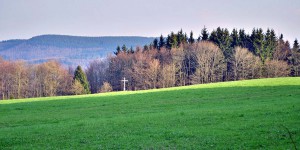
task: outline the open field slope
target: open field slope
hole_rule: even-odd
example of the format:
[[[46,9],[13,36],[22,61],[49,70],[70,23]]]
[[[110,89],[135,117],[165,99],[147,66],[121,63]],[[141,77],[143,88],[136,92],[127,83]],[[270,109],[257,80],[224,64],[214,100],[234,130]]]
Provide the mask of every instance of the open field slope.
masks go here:
[[[123,92],[77,96],[57,97],[4,101],[0,101],[0,149],[294,149],[293,140],[298,150],[300,146],[300,77],[296,78],[281,78],[250,80],[199,85],[146,91],[130,92]]]

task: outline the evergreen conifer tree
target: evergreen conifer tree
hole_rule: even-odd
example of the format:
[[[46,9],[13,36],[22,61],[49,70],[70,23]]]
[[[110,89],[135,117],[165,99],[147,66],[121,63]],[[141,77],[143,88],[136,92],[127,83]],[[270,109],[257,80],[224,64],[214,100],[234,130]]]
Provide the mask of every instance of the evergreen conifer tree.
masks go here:
[[[133,54],[134,52],[134,50],[132,46],[131,47],[128,52],[129,53]]]
[[[116,52],[113,53],[116,55],[118,55],[121,51],[121,49],[119,45],[118,45],[116,49]]]
[[[163,35],[161,35],[159,41],[159,49],[165,46],[165,43]]]
[[[166,47],[167,49],[171,49],[172,48],[172,44],[171,41],[172,43],[171,37],[172,36],[168,35],[166,41]]]
[[[174,44],[174,47],[177,47],[184,43],[185,43],[184,40],[184,35],[182,29],[176,34],[178,35],[175,35],[174,40],[174,41],[178,41],[176,42],[178,43]]]
[[[123,44],[122,49],[123,52],[126,53],[127,53],[128,50],[125,44]]]
[[[91,92],[90,93],[89,83],[87,79],[86,75],[82,69],[81,66],[78,66],[75,71],[74,74],[74,81],[76,81],[76,80],[80,82],[80,83],[84,88],[85,93],[83,94],[90,94]]]
[[[188,39],[187,33],[184,33],[184,34],[183,38],[184,36],[182,43],[186,44],[187,43],[189,38]]]
[[[209,37],[209,41],[213,42],[213,43],[217,44],[218,43],[218,37],[217,37],[217,34],[215,30],[212,31]],[[202,37],[202,40],[203,40],[203,37]],[[202,36],[203,36],[203,35]]]
[[[296,76],[300,76],[300,49],[299,49],[300,47],[297,39],[295,39],[292,50],[292,55],[289,61],[292,66],[291,73],[291,75]]]
[[[293,46],[293,51],[300,52],[300,48],[299,50],[300,47],[297,39],[295,39]]]
[[[263,62],[264,62],[265,58],[263,47],[264,49],[264,43],[265,43],[264,41],[265,37],[262,29],[260,28],[258,29],[253,29],[251,36],[251,39],[253,46],[254,49],[249,51],[255,52],[254,53],[255,55],[260,57]]]
[[[191,44],[195,42],[195,39],[193,37],[193,32],[192,31],[190,32],[189,43]]]
[[[171,47],[169,48],[173,48],[177,47],[178,43],[177,35],[175,34],[173,33],[175,32],[171,32],[170,39],[170,43]]]
[[[247,36],[244,29],[240,29],[239,32],[239,40],[240,38],[238,45],[244,48],[248,48],[247,45]]]
[[[279,40],[283,40],[283,34],[280,34]]]
[[[237,46],[241,46],[239,45],[240,41],[239,43],[239,38],[238,33],[236,29],[233,29],[233,30],[230,36],[231,40],[231,48],[235,48]]]
[[[159,44],[157,38],[155,38],[153,42],[153,46],[156,50],[157,49],[159,48]]]
[[[225,59],[229,58],[233,55],[233,51],[231,47],[230,48],[231,41],[229,33],[230,32],[226,29],[225,29],[218,27],[216,31],[216,38],[218,39],[215,39],[216,43],[220,48],[222,50],[225,57]]]
[[[201,35],[202,39],[200,39],[204,41],[209,39],[209,34],[206,27],[204,27],[201,32]]]
[[[273,54],[275,50],[277,41],[276,35],[274,31],[275,30],[272,30],[268,29],[265,35],[265,42],[264,47],[265,45],[263,53],[265,58],[273,59],[272,58]]]
[[[248,48],[249,51],[254,52],[250,50],[253,50],[254,49],[252,43],[250,36],[251,35],[246,34],[244,29],[240,29],[239,32],[239,43],[238,45],[244,48]]]

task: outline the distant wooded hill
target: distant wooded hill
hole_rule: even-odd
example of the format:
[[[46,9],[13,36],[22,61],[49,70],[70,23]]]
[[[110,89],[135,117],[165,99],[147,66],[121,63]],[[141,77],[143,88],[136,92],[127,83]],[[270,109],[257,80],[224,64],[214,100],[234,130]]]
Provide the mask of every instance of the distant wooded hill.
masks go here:
[[[0,42],[0,56],[7,60],[23,60],[30,63],[39,63],[54,59],[65,65],[69,65],[73,66],[80,65],[85,66],[92,60],[105,57],[111,52],[112,55],[118,45],[121,46],[124,44],[128,47],[145,46],[143,45],[148,44],[154,40],[154,38],[143,37],[133,36],[122,36],[90,37],[75,36],[59,35],[42,35],[31,38],[27,40],[9,40]]]

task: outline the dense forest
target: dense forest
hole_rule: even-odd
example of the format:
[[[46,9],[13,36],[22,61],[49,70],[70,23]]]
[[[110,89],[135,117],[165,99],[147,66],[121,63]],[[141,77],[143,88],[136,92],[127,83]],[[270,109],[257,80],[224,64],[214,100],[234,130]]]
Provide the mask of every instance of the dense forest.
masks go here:
[[[75,70],[71,68],[66,69],[57,62],[53,61],[46,62],[41,64],[31,65],[18,61],[6,61],[0,58],[0,89],[1,99],[23,98],[47,96],[83,94],[114,91],[122,90],[122,82],[120,81],[124,76],[128,81],[126,86],[128,90],[141,90],[179,86],[214,82],[240,80],[245,79],[264,78],[290,76],[300,76],[300,53],[299,44],[296,38],[291,47],[289,42],[284,40],[283,34],[277,36],[272,28],[264,32],[261,28],[256,28],[249,34],[242,29],[234,29],[230,32],[225,28],[220,27],[210,33],[204,27],[199,37],[195,38],[192,31],[188,35],[181,30],[176,33],[172,32],[166,37],[160,36],[144,47],[128,48],[126,45],[118,46],[114,56],[109,56],[103,60],[92,60],[84,72],[79,65]]]

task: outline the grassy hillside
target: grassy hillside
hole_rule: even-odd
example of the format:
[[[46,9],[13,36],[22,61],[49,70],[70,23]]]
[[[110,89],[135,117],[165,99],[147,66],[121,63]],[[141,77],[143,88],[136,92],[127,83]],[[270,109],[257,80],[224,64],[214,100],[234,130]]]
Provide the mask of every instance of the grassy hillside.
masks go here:
[[[290,135],[300,149],[300,78],[277,78],[275,79],[264,79],[210,84],[136,92],[124,92],[78,96],[57,97],[7,101],[0,101],[0,149],[66,149],[70,148],[83,149],[184,149],[288,149],[294,148]]]

